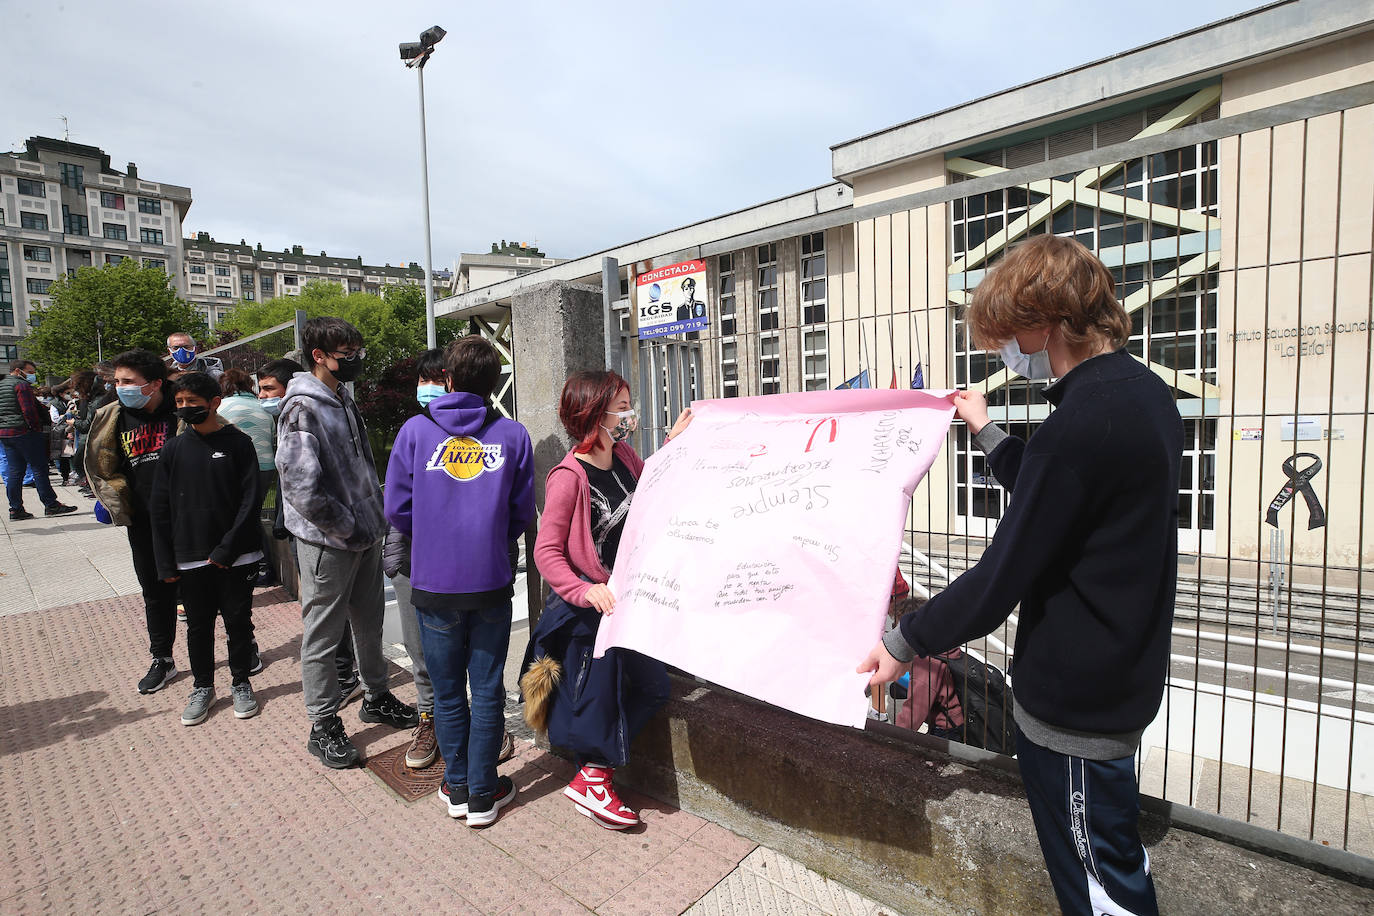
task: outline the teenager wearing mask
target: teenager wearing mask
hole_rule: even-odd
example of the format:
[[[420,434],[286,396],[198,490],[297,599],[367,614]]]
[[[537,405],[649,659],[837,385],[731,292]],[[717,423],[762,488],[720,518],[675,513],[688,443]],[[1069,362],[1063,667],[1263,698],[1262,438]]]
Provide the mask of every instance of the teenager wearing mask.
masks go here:
[[[97,411],[84,446],[84,462],[89,483],[115,524],[126,527],[136,574],[141,587],[152,662],[138,686],[139,693],[148,694],[164,687],[178,673],[171,655],[175,638],[177,585],[163,581],[157,572],[152,526],[148,511],[156,468],[164,443],[175,434],[174,405],[166,390],[167,365],[152,351],[137,349],[118,354],[113,363],[116,400]]]
[[[977,287],[966,319],[979,346],[1001,350],[1009,368],[1030,379],[1058,378],[1043,394],[1056,408],[1027,442],[1008,435],[989,421],[985,396],[976,392],[958,392],[955,407],[1011,500],[979,562],[920,608],[907,613],[859,666],[875,686],[894,680],[914,656],[933,656],[991,632],[1020,604],[1015,649],[1015,716],[1019,765],[1043,854],[1064,913],[1157,913],[1148,857],[1138,835],[1138,790],[1133,762],[1140,738],[1159,708],[1167,672],[1177,568],[1178,483],[1183,441],[1183,425],[1167,385],[1125,350],[1132,322],[1115,298],[1112,274],[1076,241],[1041,235],[1013,249]]]
[[[179,582],[187,619],[187,650],[194,683],[180,722],[186,727],[203,723],[215,701],[213,644],[217,616],[223,618],[232,680],[231,693],[235,718],[251,718],[260,710],[248,679],[257,661],[251,616],[253,586],[262,554],[259,515],[262,498],[255,448],[247,435],[219,417],[220,385],[207,372],[184,373],[175,384],[175,413],[184,430],[166,443],[157,464],[149,507],[158,573],[165,583]]]
[[[306,371],[297,361],[285,357],[268,362],[258,372],[258,398],[260,406],[275,420],[280,415],[281,401],[293,376]],[[362,682],[357,670],[351,624],[346,622],[343,634],[335,654],[335,663],[341,698],[341,705],[346,705],[361,696],[363,692]],[[270,488],[275,488],[273,535],[276,540],[290,540],[293,559],[295,555],[295,543],[285,525],[283,500],[280,491],[279,474],[274,470]],[[275,450],[275,430],[273,441]]]
[[[386,517],[400,533],[410,539],[411,590],[427,671],[432,681],[435,734],[445,765],[445,779],[438,795],[452,817],[465,817],[470,828],[491,825],[517,792],[511,778],[496,773],[505,732],[503,675],[510,636],[515,572],[508,547],[534,518],[533,451],[528,432],[518,423],[502,416],[489,402],[501,373],[501,357],[489,342],[475,335],[457,339],[444,352],[443,376],[448,393],[427,403],[424,414],[407,420],[398,434],[387,471]]]
[[[355,767],[361,759],[338,714],[343,701],[333,662],[347,622],[351,622],[365,696],[358,717],[364,722],[381,722],[396,728],[414,729],[419,723],[415,708],[394,698],[387,686],[387,663],[382,651],[384,600],[381,547],[386,528],[381,491],[364,421],[345,385],[360,376],[366,354],[359,329],[340,318],[327,317],[308,320],[302,334],[303,352],[311,364],[310,372],[297,374],[289,382],[279,417],[277,459],[286,527],[297,540],[303,622],[301,653],[303,694],[312,725],[306,748],[327,766],[336,769]]]
[[[45,507],[45,516],[55,516],[75,512],[75,507],[61,504],[49,480],[49,444],[45,429],[49,426],[47,408],[40,404],[33,393],[37,378],[37,368],[33,362],[21,359],[11,363],[9,374],[0,380],[0,444],[6,456],[6,490],[12,522],[30,519],[34,516],[25,510],[23,502],[23,483],[27,470],[33,470],[35,488]]]
[[[547,477],[545,503],[534,553],[537,567],[552,590],[532,637],[534,664],[522,680],[531,722],[546,721],[550,742],[573,751],[579,771],[564,792],[582,814],[609,829],[624,829],[639,823],[638,814],[622,802],[613,785],[614,769],[627,763],[630,743],[668,696],[668,680],[664,663],[628,649],[614,648],[597,660],[592,655],[601,614],[612,614],[616,600],[607,585],[643,463],[627,440],[637,427],[628,384],[614,371],[577,372],[566,381],[560,400],[559,417],[575,445]],[[688,426],[692,415],[686,409],[669,432],[669,440]],[[554,687],[553,676],[561,666],[562,676]]]

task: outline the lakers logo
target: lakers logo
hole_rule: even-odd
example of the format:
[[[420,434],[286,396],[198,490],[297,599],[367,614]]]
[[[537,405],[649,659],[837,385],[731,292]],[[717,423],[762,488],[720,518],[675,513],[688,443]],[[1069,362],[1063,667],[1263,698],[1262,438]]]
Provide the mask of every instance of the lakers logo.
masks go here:
[[[454,480],[464,481],[476,478],[485,472],[498,470],[505,463],[501,444],[486,445],[475,438],[465,437],[448,437],[439,443],[426,466],[426,471],[444,471]]]

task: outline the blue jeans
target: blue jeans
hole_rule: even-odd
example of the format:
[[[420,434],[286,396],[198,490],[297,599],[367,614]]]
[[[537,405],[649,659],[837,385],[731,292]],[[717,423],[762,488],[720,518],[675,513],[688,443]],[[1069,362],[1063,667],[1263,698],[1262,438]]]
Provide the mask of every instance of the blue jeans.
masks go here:
[[[20,435],[0,438],[6,453],[7,465],[5,484],[10,511],[20,511],[24,510],[23,497],[23,482],[27,468],[32,468],[35,486],[41,502],[47,507],[58,505],[58,498],[48,478],[49,461],[47,436],[41,432],[27,432]]]
[[[493,794],[497,788],[497,759],[504,734],[504,668],[509,645],[512,609],[509,599],[502,604],[479,610],[459,611],[416,607],[424,658],[434,691],[434,724],[438,746],[446,766],[446,781],[451,790],[466,788],[470,796]],[[471,690],[471,708],[467,696],[469,683]]]

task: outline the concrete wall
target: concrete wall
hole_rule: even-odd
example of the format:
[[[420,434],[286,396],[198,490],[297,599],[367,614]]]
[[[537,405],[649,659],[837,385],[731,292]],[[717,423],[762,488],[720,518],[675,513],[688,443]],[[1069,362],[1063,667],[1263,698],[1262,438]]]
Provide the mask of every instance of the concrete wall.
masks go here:
[[[904,914],[1050,913],[1057,910],[1014,762],[921,736],[903,739],[895,729],[872,729],[866,733],[824,724],[678,679],[665,714],[652,721],[633,748],[631,763],[617,773],[617,779],[770,846]],[[1374,907],[1374,890],[1292,863],[1292,840],[1265,833],[1288,861],[1182,829],[1163,816],[1143,816],[1141,834],[1148,851],[1162,912],[1174,914],[1355,913]],[[1314,858],[1330,852],[1313,846]],[[939,748],[965,755],[958,760]],[[1371,883],[1367,867],[1361,882]]]
[[[558,416],[559,399],[564,382],[572,372],[605,368],[603,305],[599,288],[563,282],[550,282],[523,290],[512,299],[512,319],[516,397],[519,408],[518,419],[529,432],[534,447],[536,504],[542,508],[546,474],[564,458],[570,444]],[[544,593],[532,555],[535,529],[532,525],[526,539],[529,610],[531,627],[537,619]]]

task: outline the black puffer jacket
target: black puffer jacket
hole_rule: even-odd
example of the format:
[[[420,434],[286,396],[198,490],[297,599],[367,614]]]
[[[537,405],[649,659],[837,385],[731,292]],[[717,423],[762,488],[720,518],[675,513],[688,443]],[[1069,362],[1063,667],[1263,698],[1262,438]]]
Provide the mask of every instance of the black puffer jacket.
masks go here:
[[[410,542],[408,538],[396,528],[389,526],[383,542],[382,565],[385,575],[389,578],[394,578],[401,574],[409,578],[411,569]]]

